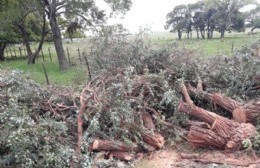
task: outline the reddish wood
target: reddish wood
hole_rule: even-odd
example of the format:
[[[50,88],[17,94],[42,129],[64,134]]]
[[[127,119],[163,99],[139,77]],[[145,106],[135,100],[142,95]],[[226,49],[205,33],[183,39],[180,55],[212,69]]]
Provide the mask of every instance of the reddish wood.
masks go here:
[[[122,161],[128,161],[133,160],[134,156],[133,154],[129,154],[128,152],[115,151],[111,151],[110,153],[109,151],[109,156],[111,156],[118,159]]]
[[[203,80],[199,79],[197,85],[197,90],[199,91],[203,91],[202,81]]]
[[[186,87],[183,82],[182,84],[181,82],[181,87],[182,93],[186,102],[190,105],[194,104],[193,103],[193,101],[191,99]]]
[[[248,123],[243,123],[241,124],[232,120],[223,117],[198,107],[194,105],[190,105],[181,101],[179,104],[179,111],[189,114],[193,116],[197,117],[210,125],[210,129],[197,125],[191,126],[190,131],[188,135],[188,140],[193,146],[198,147],[208,147],[210,146],[217,149],[221,149],[236,150],[241,148],[242,142],[245,139],[254,137],[256,134],[256,129],[252,124]]]
[[[149,132],[144,132],[142,135],[143,138],[146,143],[156,148],[162,148],[164,146],[165,142],[164,138],[161,134],[157,133]]]
[[[255,101],[244,104],[238,102],[219,93],[215,93],[213,94],[205,92],[200,92],[195,88],[189,85],[188,86],[188,92],[192,97],[196,97],[200,98],[205,101],[215,104],[222,108],[227,110],[227,111],[231,112],[234,120],[240,123],[246,122],[254,124],[256,123],[256,119],[260,116],[260,101]]]
[[[155,130],[155,126],[153,120],[152,121],[152,116],[148,113],[144,113],[142,116],[143,121],[145,128],[147,128],[149,130],[154,131]]]
[[[213,94],[202,91],[200,91],[190,85],[187,86],[188,94],[193,97],[198,97],[210,103],[216,104],[217,105],[230,112],[231,112],[238,107],[242,105],[242,104],[234,100],[223,95],[219,93],[213,93]]]
[[[98,151],[119,151],[124,152],[137,151],[140,149],[135,145],[128,145],[121,142],[116,142],[105,140],[98,139],[94,140],[94,141],[90,147],[91,150]]]

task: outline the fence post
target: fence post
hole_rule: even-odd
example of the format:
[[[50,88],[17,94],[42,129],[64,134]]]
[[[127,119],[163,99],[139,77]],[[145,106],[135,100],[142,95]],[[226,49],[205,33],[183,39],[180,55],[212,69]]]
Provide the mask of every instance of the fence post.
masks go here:
[[[6,56],[7,57],[9,57],[8,50],[5,50]]]
[[[87,57],[87,54],[83,54],[85,59],[85,61],[87,68],[89,79],[89,81],[91,81],[91,77],[92,79],[90,69]]]
[[[78,48],[77,52],[78,50],[78,54],[80,62],[81,62],[81,58],[80,49]]]
[[[41,48],[41,51],[43,62],[45,62],[44,53],[43,55],[43,50]]]
[[[48,48],[49,56],[51,62],[52,64],[52,59],[51,55],[50,48]]]
[[[234,40],[232,43],[231,49],[231,53],[233,53],[234,49]]]
[[[13,57],[12,52],[10,47],[9,50],[11,58]]]
[[[20,58],[22,58],[22,50],[20,46],[19,48]]]
[[[47,85],[49,85],[50,84],[48,76],[45,65],[46,64],[42,63],[43,70],[45,75]]]
[[[16,55],[14,55],[16,59],[17,57],[16,50],[17,49],[13,48],[14,54]]]
[[[70,56],[69,52],[68,47],[66,47],[67,53],[69,64],[70,65],[71,65]]]

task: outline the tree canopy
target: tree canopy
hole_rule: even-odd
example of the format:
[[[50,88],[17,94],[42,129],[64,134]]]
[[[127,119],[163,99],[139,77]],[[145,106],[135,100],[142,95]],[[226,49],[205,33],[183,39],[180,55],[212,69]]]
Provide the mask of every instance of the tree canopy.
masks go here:
[[[207,31],[207,38],[213,38],[213,32],[216,31],[220,32],[220,36],[222,39],[225,35],[225,32],[238,31],[240,32],[245,30],[245,24],[246,14],[241,12],[240,13],[240,9],[249,4],[255,4],[254,0],[203,0],[192,4],[185,5],[181,5],[177,6],[170,12],[166,16],[167,20],[165,28],[168,29],[170,28],[172,32],[177,32],[179,39],[182,37],[182,33],[185,29],[188,34],[191,30],[191,27],[195,29],[197,33],[197,38],[203,37],[204,38]],[[251,22],[253,26],[253,22],[256,28],[258,23],[257,19],[260,17],[252,17]],[[251,16],[257,13],[255,8]],[[187,33],[187,39],[189,36]]]

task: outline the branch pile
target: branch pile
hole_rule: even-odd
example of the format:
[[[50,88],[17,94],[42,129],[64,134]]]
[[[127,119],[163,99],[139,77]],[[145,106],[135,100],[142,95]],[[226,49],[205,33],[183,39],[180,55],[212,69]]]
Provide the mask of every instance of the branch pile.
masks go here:
[[[84,89],[80,97],[80,104],[81,104],[78,115],[78,144],[77,151],[80,152],[84,131],[88,132],[92,141],[90,148],[91,151],[103,151],[108,152],[108,154],[123,160],[129,160],[133,158],[130,154],[148,151],[149,152],[163,147],[165,142],[165,138],[156,127],[156,122],[155,118],[160,116],[161,112],[157,111],[161,108],[155,108],[156,106],[160,106],[164,93],[170,88],[167,82],[164,78],[164,75],[160,76],[156,75],[140,75],[136,74],[130,69],[125,70],[117,69],[116,70],[104,73],[91,81]],[[84,125],[88,127],[87,130],[84,130]]]

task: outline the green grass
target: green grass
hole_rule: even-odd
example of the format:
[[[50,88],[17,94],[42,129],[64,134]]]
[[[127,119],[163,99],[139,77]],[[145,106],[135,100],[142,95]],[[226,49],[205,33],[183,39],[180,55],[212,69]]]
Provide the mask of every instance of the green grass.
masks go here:
[[[220,55],[232,55],[232,44],[234,52],[244,46],[248,46],[252,43],[260,39],[260,33],[259,33],[255,35],[239,34],[227,34],[224,39],[219,39],[217,35],[213,36],[217,38],[209,39],[186,39],[178,40],[176,37],[176,33],[153,33],[149,34],[150,41],[154,47],[168,47],[172,48],[179,47],[183,48],[191,49],[198,53],[202,56],[206,58],[213,56]],[[67,56],[67,47],[69,52],[71,62],[76,65],[66,72],[62,72],[59,70],[57,58],[54,47],[53,43],[45,43],[43,47],[43,51],[45,60],[45,64],[49,78],[51,84],[66,85],[71,85],[85,83],[87,79],[87,74],[85,65],[80,65],[78,59],[79,59],[78,50],[79,48],[81,53],[84,52],[88,53],[90,49],[89,40],[83,40],[85,41],[72,43],[64,42],[64,48]],[[7,61],[0,64],[0,68],[17,69],[24,71],[29,77],[41,84],[46,84],[46,81],[42,65],[43,60],[42,57],[42,52],[35,65],[28,66],[25,60],[21,60]],[[50,48],[51,55],[52,59],[52,64],[50,61],[48,48]],[[36,44],[32,44],[32,48],[36,48]],[[195,33],[192,35],[195,36]]]
[[[51,84],[63,85],[67,85],[82,84],[86,82],[87,78],[86,67],[82,65],[83,66],[75,66],[71,67],[71,69],[65,72],[61,72],[57,64],[58,63],[54,63],[46,62],[44,63],[46,68],[50,83]],[[0,68],[7,69],[14,69],[23,71],[25,75],[41,84],[46,84],[46,80],[43,69],[42,63],[43,62],[39,60],[36,64],[32,65],[27,65],[26,60],[16,60],[12,61],[8,61],[1,63],[0,64]]]
[[[153,45],[158,46],[180,47],[195,50],[205,57],[205,58],[218,55],[231,55],[233,50],[233,52],[234,52],[241,49],[241,48],[245,46],[249,46],[260,39],[260,33],[259,33],[255,35],[239,34],[232,34],[228,35],[223,39],[218,38],[208,39],[198,39],[194,38],[190,39],[186,39],[178,40],[175,36],[174,34],[167,34],[159,36],[153,35],[151,37]]]

